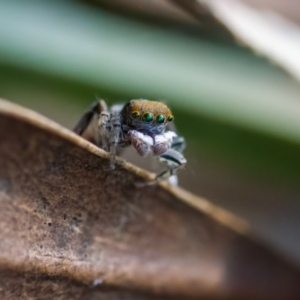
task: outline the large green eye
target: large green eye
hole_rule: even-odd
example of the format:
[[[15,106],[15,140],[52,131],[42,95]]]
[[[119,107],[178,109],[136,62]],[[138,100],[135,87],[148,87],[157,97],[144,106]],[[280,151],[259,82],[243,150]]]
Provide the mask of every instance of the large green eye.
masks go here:
[[[145,113],[142,117],[142,121],[145,123],[151,123],[153,120],[153,115],[150,113]]]
[[[170,115],[168,118],[169,123],[170,122],[174,120],[174,116]]]
[[[140,117],[140,113],[138,111],[134,111],[133,113],[132,111],[132,117],[136,119],[138,119]]]
[[[164,123],[165,119],[166,118],[162,115],[158,115],[156,118],[156,123],[160,124]]]

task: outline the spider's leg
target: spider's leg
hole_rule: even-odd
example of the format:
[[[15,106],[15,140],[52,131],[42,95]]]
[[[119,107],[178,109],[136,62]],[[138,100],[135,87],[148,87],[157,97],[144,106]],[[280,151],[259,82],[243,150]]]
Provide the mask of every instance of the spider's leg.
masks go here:
[[[171,148],[166,151],[166,152],[159,156],[159,161],[166,163],[169,169],[165,171],[156,176],[156,181],[167,179],[169,180],[171,184],[176,185],[177,185],[177,171],[185,165],[187,161],[186,160],[184,156],[179,152],[172,148]]]
[[[122,120],[120,115],[118,111],[113,111],[111,115],[111,121],[110,119],[111,127],[109,139],[109,143],[110,153],[111,154],[110,159],[110,168],[113,170],[115,167],[115,159],[118,145],[122,136]]]
[[[179,152],[174,149],[170,148],[164,153],[158,157],[159,161],[167,164],[168,168],[167,170],[162,172],[163,173],[158,174],[154,180],[146,182],[140,182],[136,183],[136,187],[140,188],[143,187],[156,184],[159,181],[164,180],[168,180],[170,184],[175,185],[177,185],[178,181],[177,176],[177,171],[183,167],[184,167],[187,161],[186,160],[184,156]]]
[[[98,118],[98,125],[97,123],[99,130],[99,136],[98,134],[99,143],[104,150],[107,151],[109,150],[109,144],[108,146],[109,137],[111,129],[111,121],[110,123],[111,117],[111,113],[106,109],[101,112]]]
[[[99,114],[101,110],[100,101],[96,100],[98,101],[93,102],[89,109],[84,114],[79,121],[73,130],[73,131],[79,135],[83,135],[83,134],[89,125],[94,115],[95,114]]]
[[[86,111],[75,127],[73,131],[84,138],[100,146],[98,127],[97,125],[99,116],[101,112],[107,110],[107,106],[104,100],[99,99],[94,102],[91,106],[87,112]]]
[[[156,177],[156,181],[167,179],[171,184],[176,185],[178,181],[177,178],[177,171],[181,168],[186,164],[186,160],[182,153],[185,148],[185,140],[182,136],[178,136],[172,131],[168,131],[162,135],[157,136],[155,140],[158,145],[155,145],[153,150],[156,155],[155,149],[159,149],[163,146],[159,146],[160,144],[163,145],[168,146],[167,150],[161,154],[160,154],[158,158],[160,162],[166,163],[169,169],[161,173]]]
[[[176,134],[175,138],[174,136],[171,144],[171,148],[181,153],[183,152],[186,146],[185,140],[183,137]],[[176,127],[174,123],[175,122],[169,122],[166,126],[166,133],[171,131],[177,133]]]
[[[186,143],[184,138],[181,136],[175,136],[172,141],[171,148],[181,153],[183,152],[186,147]]]

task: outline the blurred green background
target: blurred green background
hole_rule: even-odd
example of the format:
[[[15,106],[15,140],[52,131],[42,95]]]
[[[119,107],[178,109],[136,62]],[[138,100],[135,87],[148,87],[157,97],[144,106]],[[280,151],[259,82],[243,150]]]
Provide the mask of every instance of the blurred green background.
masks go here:
[[[108,103],[123,102],[133,98],[145,98],[164,101],[172,108],[179,132],[187,139],[186,157],[188,161],[186,168],[180,174],[180,185],[193,192],[249,220],[256,233],[296,262],[300,263],[300,150],[300,84],[277,67],[234,42],[226,34],[162,17],[156,18],[87,2],[73,1],[0,1],[0,97],[34,109],[71,129],[96,96],[106,99]]]

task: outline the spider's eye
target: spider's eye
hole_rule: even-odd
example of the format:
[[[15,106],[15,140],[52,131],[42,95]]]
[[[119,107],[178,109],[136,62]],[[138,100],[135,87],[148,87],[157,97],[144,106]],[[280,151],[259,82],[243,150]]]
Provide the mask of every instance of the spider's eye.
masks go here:
[[[137,111],[133,112],[132,113],[132,117],[136,119],[138,119],[140,117],[140,113]]]
[[[156,123],[160,124],[164,123],[165,119],[166,118],[162,115],[158,115],[156,118]]]
[[[151,123],[153,120],[153,115],[150,113],[145,113],[142,117],[142,121],[145,123]]]
[[[174,116],[170,115],[168,118],[169,123],[170,122],[174,120]]]

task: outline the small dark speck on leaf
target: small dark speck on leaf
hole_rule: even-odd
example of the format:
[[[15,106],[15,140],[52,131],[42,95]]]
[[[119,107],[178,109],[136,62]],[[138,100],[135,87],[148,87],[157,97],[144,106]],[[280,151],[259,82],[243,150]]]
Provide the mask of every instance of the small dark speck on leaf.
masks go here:
[[[49,224],[48,222],[48,226],[51,227],[52,225],[51,221]]]

